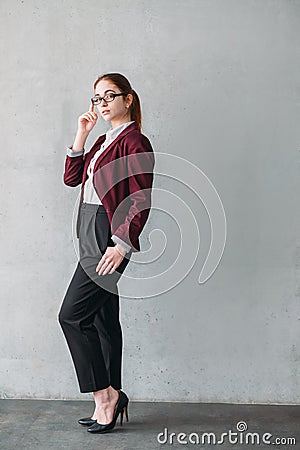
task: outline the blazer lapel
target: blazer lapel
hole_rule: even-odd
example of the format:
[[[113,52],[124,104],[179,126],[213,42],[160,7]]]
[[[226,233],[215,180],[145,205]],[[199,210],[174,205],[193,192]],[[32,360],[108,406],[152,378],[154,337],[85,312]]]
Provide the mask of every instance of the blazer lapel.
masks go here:
[[[131,131],[138,130],[138,126],[136,122],[134,122],[128,126],[116,137],[100,155],[97,159],[96,163],[95,164],[94,171],[96,171],[100,163],[103,159],[109,152],[111,148],[111,146],[115,145],[119,140],[127,134],[131,132]]]

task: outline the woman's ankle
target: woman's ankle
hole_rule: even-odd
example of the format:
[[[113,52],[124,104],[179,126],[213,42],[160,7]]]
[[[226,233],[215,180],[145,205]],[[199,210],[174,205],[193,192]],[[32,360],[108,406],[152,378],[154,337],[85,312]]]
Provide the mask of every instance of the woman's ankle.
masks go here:
[[[111,386],[108,386],[110,387],[104,389],[93,392],[94,398],[96,405],[98,404],[102,404],[109,403],[111,402],[113,398],[115,398],[118,391]]]

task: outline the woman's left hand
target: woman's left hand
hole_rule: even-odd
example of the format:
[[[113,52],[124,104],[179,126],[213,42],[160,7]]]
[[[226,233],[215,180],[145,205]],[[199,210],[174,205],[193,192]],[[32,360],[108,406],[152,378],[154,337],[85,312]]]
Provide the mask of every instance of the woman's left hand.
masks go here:
[[[122,247],[118,244],[117,244],[113,247],[108,246],[106,250],[98,264],[96,268],[96,272],[98,272],[98,275],[104,275],[108,273],[111,274],[114,272],[121,263],[126,253]]]

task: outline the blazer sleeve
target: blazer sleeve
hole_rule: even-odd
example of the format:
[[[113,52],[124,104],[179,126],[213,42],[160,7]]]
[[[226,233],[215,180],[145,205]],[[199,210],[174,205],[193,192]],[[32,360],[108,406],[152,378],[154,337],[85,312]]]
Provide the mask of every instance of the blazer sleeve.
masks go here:
[[[82,182],[82,178],[84,167],[84,162],[85,156],[84,154],[80,154],[77,156],[72,156],[72,157],[67,154],[66,156],[65,163],[65,167],[63,176],[63,180],[66,185],[72,187],[78,186]]]
[[[155,156],[150,142],[146,136],[142,135],[129,143],[127,150],[128,154],[127,158],[127,168],[129,188],[129,195],[131,203],[129,210],[124,222],[114,231],[114,235],[118,237],[134,248],[133,251],[137,251],[134,244],[137,240],[145,225],[149,215],[151,207],[152,199],[153,172],[155,161]]]

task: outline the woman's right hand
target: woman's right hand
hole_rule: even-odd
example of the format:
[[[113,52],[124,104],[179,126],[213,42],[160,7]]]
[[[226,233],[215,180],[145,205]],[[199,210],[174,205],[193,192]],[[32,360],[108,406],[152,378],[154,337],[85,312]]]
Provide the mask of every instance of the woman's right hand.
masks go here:
[[[94,105],[91,103],[89,110],[81,115],[78,119],[78,133],[86,135],[90,133],[90,132],[94,127],[98,119],[98,115],[94,110]]]

